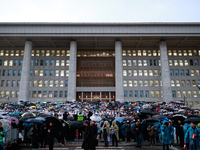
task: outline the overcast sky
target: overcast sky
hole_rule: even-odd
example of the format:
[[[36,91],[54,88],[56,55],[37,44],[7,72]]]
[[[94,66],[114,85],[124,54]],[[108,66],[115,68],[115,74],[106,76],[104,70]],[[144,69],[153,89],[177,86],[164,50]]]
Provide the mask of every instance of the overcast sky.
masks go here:
[[[200,22],[200,0],[0,0],[0,22]]]

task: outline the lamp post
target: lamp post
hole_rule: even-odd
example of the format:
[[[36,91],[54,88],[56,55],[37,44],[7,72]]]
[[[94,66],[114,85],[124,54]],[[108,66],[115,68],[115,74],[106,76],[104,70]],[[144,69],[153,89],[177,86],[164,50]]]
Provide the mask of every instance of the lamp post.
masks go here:
[[[183,96],[184,100],[184,104],[186,105],[186,96],[185,95]]]

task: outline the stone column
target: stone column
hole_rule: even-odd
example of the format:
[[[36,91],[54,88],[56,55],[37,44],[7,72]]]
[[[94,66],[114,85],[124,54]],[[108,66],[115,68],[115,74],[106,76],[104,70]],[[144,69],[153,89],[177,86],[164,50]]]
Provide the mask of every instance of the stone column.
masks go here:
[[[170,77],[169,64],[168,58],[167,45],[165,40],[161,40],[160,45],[160,52],[161,68],[161,72],[162,84],[163,98],[163,102],[168,102],[172,101],[172,96],[171,81]]]
[[[70,53],[69,68],[68,86],[68,96],[67,100],[69,101],[76,100],[76,76],[77,60],[77,42],[75,41],[71,41],[70,44]]]
[[[23,62],[22,71],[20,84],[19,95],[18,102],[21,101],[27,101],[29,97],[29,91],[30,73],[31,57],[32,46],[32,42],[31,40],[27,40],[25,43],[24,54],[23,58]]]
[[[115,44],[115,85],[116,97],[116,101],[118,101],[123,102],[124,100],[124,94],[123,79],[123,73],[122,58],[122,45],[121,41],[116,41]]]

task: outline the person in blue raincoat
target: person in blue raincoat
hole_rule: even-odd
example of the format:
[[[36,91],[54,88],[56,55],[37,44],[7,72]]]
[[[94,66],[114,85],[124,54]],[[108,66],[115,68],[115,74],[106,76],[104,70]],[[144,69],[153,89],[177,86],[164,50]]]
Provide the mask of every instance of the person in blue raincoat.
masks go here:
[[[120,128],[123,141],[125,141],[126,133],[126,131],[125,124],[122,124],[121,128]]]
[[[167,150],[169,150],[170,138],[170,131],[169,126],[167,121],[163,121],[163,125],[161,127],[161,134],[163,146],[163,150],[165,150],[165,146]]]
[[[185,123],[183,126],[183,130],[185,136],[187,131],[190,126],[188,123]],[[188,150],[189,148],[189,143],[190,142],[186,141],[186,146]],[[189,135],[189,134],[188,133],[188,135]],[[188,139],[188,138],[187,137],[187,139]]]
[[[169,122],[169,126],[170,138],[170,147],[173,147],[174,139],[174,127],[173,127],[171,122]]]
[[[6,135],[6,133],[2,126],[2,123],[0,121],[0,144],[3,149],[3,150],[7,150],[6,149],[4,146],[3,139]]]
[[[131,124],[132,137],[132,140],[133,138],[135,142],[136,141],[135,138],[135,133],[134,129],[135,125],[135,122]]]
[[[155,121],[154,126],[156,128],[155,135],[157,144],[159,141],[159,136],[161,128],[161,126],[160,122],[156,122]]]
[[[186,146],[186,141],[188,141],[189,145],[189,150],[200,150],[199,145],[200,130],[199,129],[196,125],[195,123],[191,123],[191,124],[186,133],[184,139],[184,143]]]

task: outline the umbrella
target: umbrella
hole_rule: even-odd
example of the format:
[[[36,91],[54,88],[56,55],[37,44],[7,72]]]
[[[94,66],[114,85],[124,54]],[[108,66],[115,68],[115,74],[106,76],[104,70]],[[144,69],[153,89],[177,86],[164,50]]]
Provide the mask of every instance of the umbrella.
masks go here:
[[[5,119],[1,119],[2,126],[5,131],[6,132],[10,130],[11,128],[11,122],[9,120]]]
[[[28,119],[32,118],[36,118],[33,116],[30,117],[26,116],[21,118],[20,117],[19,121],[24,122]]]
[[[185,119],[184,122],[187,123],[192,123],[190,122],[196,123],[200,123],[200,117],[190,117],[192,118]]]
[[[99,122],[103,119],[101,117],[97,116],[92,116],[89,118],[93,121]]]
[[[53,115],[47,114],[42,114],[38,116],[43,117],[45,118],[46,117],[51,117]]]
[[[41,117],[36,117],[35,119],[42,121],[46,121],[46,119]]]
[[[163,119],[167,117],[163,115],[162,115],[161,115],[156,118],[161,119]]]
[[[31,106],[31,108],[35,109],[37,107],[35,106]]]
[[[31,123],[37,123],[41,124],[44,123],[40,120],[34,118],[32,119],[27,119],[26,122]]]
[[[37,116],[33,113],[27,112],[23,114],[22,113],[22,117],[28,117],[35,116],[33,117]]]
[[[69,127],[72,129],[78,129],[83,128],[84,124],[83,126],[83,121],[72,121],[69,123]]]
[[[113,121],[117,122],[115,121],[122,122],[124,118],[122,117],[118,117]]]
[[[73,121],[75,119],[72,117],[67,117],[67,121],[70,120],[68,121]]]
[[[56,132],[58,133],[62,131],[63,125],[62,127],[62,122],[58,119],[56,117],[49,116],[45,117],[47,125],[49,125],[51,121],[53,123],[55,128],[56,128]]]
[[[196,115],[191,115],[189,116],[188,117],[188,118],[195,117],[200,117],[200,116]]]
[[[144,110],[140,112],[142,113],[141,114],[151,115],[155,115],[158,114],[149,110]]]
[[[154,117],[150,117],[145,120],[148,122],[158,122],[160,121],[156,118]]]
[[[9,120],[11,123],[14,119],[15,121],[15,123],[18,124],[19,122],[19,120],[15,117],[10,117],[6,119]]]
[[[123,117],[123,121],[127,121],[128,120],[133,121],[133,119],[129,117],[125,117],[124,119]]]
[[[182,122],[187,118],[185,116],[181,115],[174,115],[172,119],[173,121],[174,119],[174,123],[178,123],[178,120],[181,120]]]

